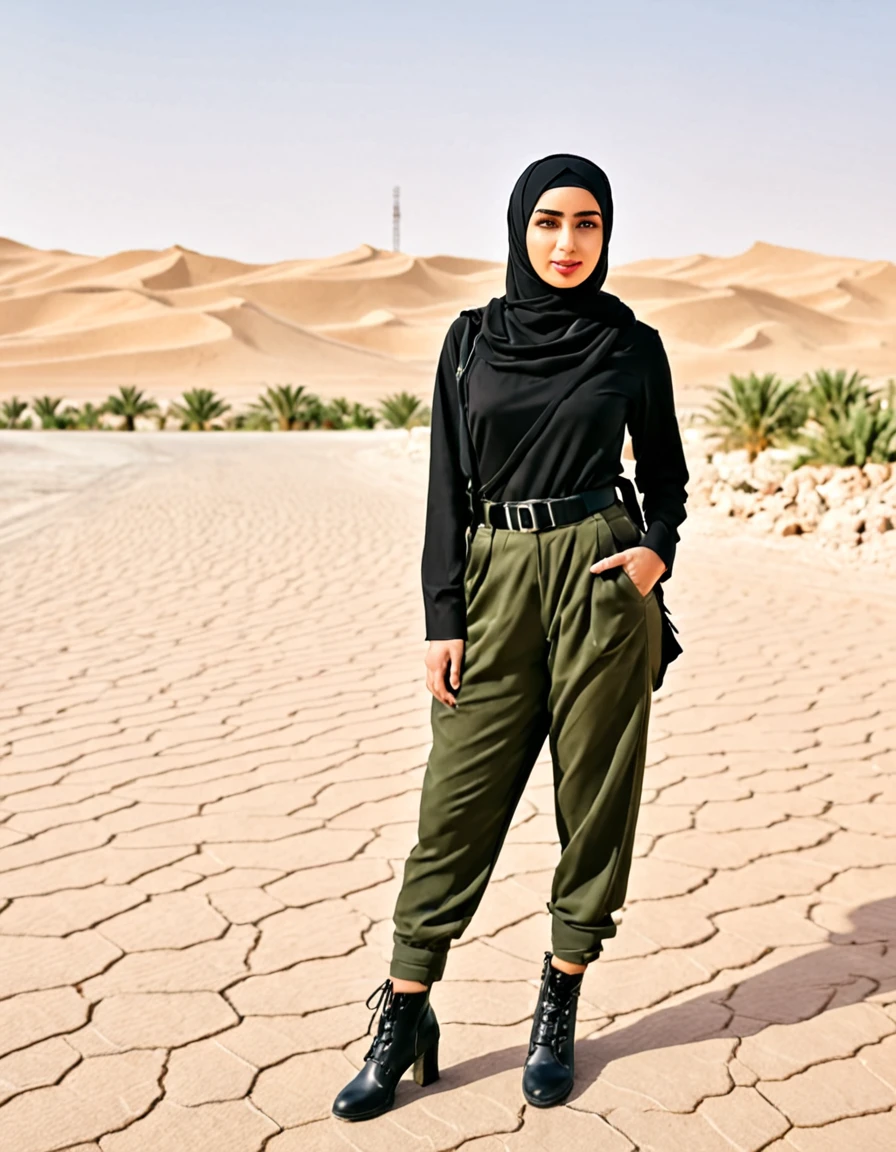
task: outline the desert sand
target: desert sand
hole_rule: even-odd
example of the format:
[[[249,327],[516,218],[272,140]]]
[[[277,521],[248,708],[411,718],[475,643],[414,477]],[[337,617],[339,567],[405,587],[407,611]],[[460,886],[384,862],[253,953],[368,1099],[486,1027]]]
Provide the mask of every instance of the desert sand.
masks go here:
[[[503,291],[503,264],[448,256],[418,257],[365,246],[332,257],[254,265],[202,254],[176,245],[163,251],[135,250],[102,257],[41,250],[0,238],[0,395],[30,395],[49,390],[71,401],[100,400],[121,384],[136,383],[163,400],[196,385],[211,386],[236,403],[253,399],[266,383],[302,384],[326,398],[340,395],[369,404],[402,388],[429,399],[433,370],[446,328],[459,309],[476,305]],[[774,371],[790,377],[821,367],[857,369],[880,381],[896,373],[896,264],[831,256],[758,242],[731,258],[705,255],[641,261],[614,268],[606,284],[662,335],[672,364],[678,402],[683,407],[695,406],[731,372]]]
[[[896,1119],[896,838],[896,755],[893,587],[857,564],[847,572],[790,543],[721,535],[707,508],[688,517],[667,598],[686,648],[654,700],[634,866],[618,935],[586,974],[578,1012],[575,1091],[564,1108],[527,1108],[519,1087],[549,924],[546,904],[558,850],[548,743],[528,782],[485,897],[432,996],[442,1030],[439,1081],[423,1091],[406,1075],[389,1114],[350,1128],[328,1115],[335,1094],[363,1062],[371,1013],[364,1003],[388,972],[394,901],[415,835],[419,793],[431,737],[419,564],[425,493],[423,455],[387,453],[405,434],[379,431],[305,435],[0,432],[0,443],[35,454],[21,493],[47,501],[0,537],[0,1147],[14,1152],[346,1152],[497,1152],[632,1152],[891,1150]]]

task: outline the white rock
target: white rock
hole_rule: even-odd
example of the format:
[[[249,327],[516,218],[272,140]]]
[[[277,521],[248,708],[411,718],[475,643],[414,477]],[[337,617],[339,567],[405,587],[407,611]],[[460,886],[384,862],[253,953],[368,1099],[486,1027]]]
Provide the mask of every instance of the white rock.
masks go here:
[[[752,528],[759,531],[768,532],[772,532],[777,521],[775,515],[768,510],[762,509],[756,513],[751,517],[749,522]]]
[[[790,499],[794,498],[797,494],[801,485],[801,478],[799,474],[801,470],[796,470],[785,477],[782,483],[782,490]]]
[[[890,478],[893,470],[891,464],[887,463],[865,463],[863,470],[864,474],[871,486],[876,486],[882,484]]]
[[[776,522],[775,529],[776,534],[783,537],[802,534],[802,528],[800,522],[795,518],[791,516],[783,516]]]

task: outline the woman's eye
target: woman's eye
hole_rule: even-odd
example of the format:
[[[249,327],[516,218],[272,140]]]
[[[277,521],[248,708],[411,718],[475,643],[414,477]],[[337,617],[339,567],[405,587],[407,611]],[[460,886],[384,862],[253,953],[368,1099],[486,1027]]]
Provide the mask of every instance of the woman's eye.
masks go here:
[[[543,227],[549,227],[553,228],[558,226],[557,221],[550,217],[545,217],[536,221],[536,226]],[[585,227],[589,229],[593,229],[599,227],[599,223],[589,220],[583,220],[578,222],[578,227]]]

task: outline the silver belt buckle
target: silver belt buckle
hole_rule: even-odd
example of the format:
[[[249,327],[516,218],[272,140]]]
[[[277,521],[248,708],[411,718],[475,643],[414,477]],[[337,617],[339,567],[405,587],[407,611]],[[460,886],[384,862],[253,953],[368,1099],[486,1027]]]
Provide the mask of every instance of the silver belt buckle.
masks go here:
[[[517,511],[517,521],[519,526],[516,530],[523,532],[535,532],[540,531],[534,511],[533,505],[536,501],[527,501],[525,502],[514,502],[513,506]],[[525,507],[529,512],[532,523],[532,527],[522,527],[519,510]],[[555,519],[552,506],[549,501],[537,501],[539,503],[546,503],[549,511],[551,526],[555,526]]]
[[[537,531],[536,519],[532,505],[532,502],[520,502],[516,504],[518,525],[520,525],[519,530],[525,532],[532,532]],[[520,512],[521,508],[526,508],[529,512],[532,526],[528,528],[524,528],[521,523]]]

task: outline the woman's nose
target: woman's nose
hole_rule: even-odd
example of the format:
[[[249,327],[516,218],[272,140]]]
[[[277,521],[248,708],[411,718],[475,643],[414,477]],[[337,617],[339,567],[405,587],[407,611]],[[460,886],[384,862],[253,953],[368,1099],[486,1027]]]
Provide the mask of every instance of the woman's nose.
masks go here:
[[[560,250],[568,252],[575,250],[575,240],[573,230],[564,228],[560,232],[557,242],[557,246]]]

